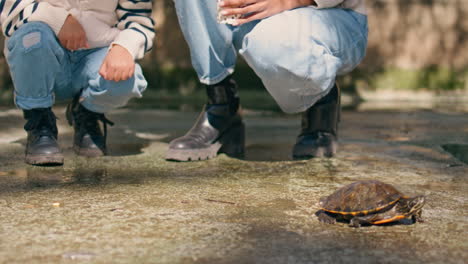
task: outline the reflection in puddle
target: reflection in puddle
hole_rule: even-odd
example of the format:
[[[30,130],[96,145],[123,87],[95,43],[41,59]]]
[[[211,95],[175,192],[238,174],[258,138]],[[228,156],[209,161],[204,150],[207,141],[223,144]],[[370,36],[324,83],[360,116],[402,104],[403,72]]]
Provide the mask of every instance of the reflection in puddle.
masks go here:
[[[32,169],[28,168],[26,171],[27,173],[26,186],[31,188],[38,187],[43,187],[63,184],[63,183],[67,182],[67,178],[64,174],[63,170],[59,169]]]
[[[453,155],[454,157],[463,162],[466,164],[468,164],[468,145],[458,144],[447,144],[442,146],[443,149]]]
[[[85,169],[79,168],[72,171],[67,171],[60,168],[56,169],[46,168],[48,169],[27,168],[27,179],[26,186],[34,188],[35,187],[45,187],[57,185],[76,184],[101,184],[106,182],[107,174],[107,170],[102,168],[96,169]]]
[[[75,185],[100,186],[108,184],[140,184],[151,175],[144,171],[129,171],[120,169],[98,168],[92,168],[80,167],[72,170],[68,170],[61,167],[31,167],[5,172],[0,172],[0,193],[26,189],[45,188],[67,186]]]
[[[106,182],[108,178],[108,176],[107,169],[103,168],[99,168],[101,169],[77,169],[73,171],[72,180],[74,183],[87,184],[101,184]]]
[[[34,167],[30,168],[25,168],[7,172],[0,172],[0,192],[8,191],[12,191],[16,189],[28,189],[49,187],[73,184],[87,185],[100,184],[107,182],[108,175],[107,170],[102,168],[98,169],[78,169],[71,171],[67,171],[60,167],[54,168],[49,168]]]

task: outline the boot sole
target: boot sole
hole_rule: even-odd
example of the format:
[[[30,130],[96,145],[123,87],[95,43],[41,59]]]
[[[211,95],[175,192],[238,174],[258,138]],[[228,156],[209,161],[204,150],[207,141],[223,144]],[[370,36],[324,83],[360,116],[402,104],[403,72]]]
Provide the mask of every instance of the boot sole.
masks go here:
[[[80,148],[76,146],[74,146],[73,149],[76,154],[80,156],[91,157],[98,157],[105,156],[106,154],[106,152],[99,149],[88,149]]]
[[[201,149],[168,149],[166,156],[166,160],[173,161],[196,161],[207,160],[216,157],[218,152],[222,145],[218,141],[207,148]]]
[[[208,148],[198,149],[173,149],[169,148],[166,154],[165,159],[169,161],[196,161],[207,160],[213,158],[215,158],[218,154],[223,153],[231,157],[240,159],[244,158],[245,148],[245,125],[242,123],[232,128],[226,133],[218,140],[212,144]]]
[[[306,160],[314,158],[321,158],[325,157],[327,158],[331,158],[335,156],[337,152],[337,145],[336,143],[326,147],[320,147],[308,150],[307,153],[293,153],[293,160]],[[304,152],[306,151],[302,151],[300,152]]]
[[[53,154],[43,155],[45,154],[39,155],[32,155],[30,154],[25,156],[25,161],[27,164],[34,165],[62,165],[64,162],[64,158],[63,154],[59,153],[61,154]]]

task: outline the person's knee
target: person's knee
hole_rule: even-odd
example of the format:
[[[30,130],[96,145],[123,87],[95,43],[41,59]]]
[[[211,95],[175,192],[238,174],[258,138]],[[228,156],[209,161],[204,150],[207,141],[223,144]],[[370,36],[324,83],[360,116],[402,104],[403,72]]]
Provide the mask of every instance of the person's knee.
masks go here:
[[[42,53],[46,52],[48,50],[55,50],[58,46],[58,42],[56,38],[55,34],[51,28],[47,24],[40,22],[31,22],[23,25],[13,33],[12,37],[7,41],[7,47],[10,53],[20,53],[24,54],[35,51]]]
[[[240,51],[240,54],[250,63],[257,67],[262,67],[273,66],[272,63],[276,63],[273,57],[278,55],[277,52],[278,47],[276,42],[270,42],[268,36],[264,36],[263,32],[251,32],[244,38],[244,42],[243,47]]]
[[[263,21],[256,25],[256,27],[244,37],[240,53],[252,67],[264,71],[274,72],[286,70],[290,67],[292,62],[291,58],[293,54],[291,53],[296,52],[298,44],[279,36],[276,30],[275,23]]]

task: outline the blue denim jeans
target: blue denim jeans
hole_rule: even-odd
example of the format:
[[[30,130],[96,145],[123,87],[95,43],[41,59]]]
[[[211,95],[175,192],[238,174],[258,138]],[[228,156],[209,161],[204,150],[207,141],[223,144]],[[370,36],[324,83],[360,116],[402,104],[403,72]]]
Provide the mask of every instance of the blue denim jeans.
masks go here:
[[[117,82],[104,80],[98,72],[107,52],[107,47],[73,52],[63,48],[59,43],[54,33],[48,25],[40,22],[33,22],[22,25],[6,42],[7,52],[7,58],[15,90],[15,102],[18,107],[25,110],[36,108],[47,108],[52,106],[55,100],[70,99],[81,92],[81,104],[89,110],[100,113],[104,113],[117,107],[124,106],[131,97],[142,97],[141,93],[146,89],[147,85],[140,66],[136,65],[134,76],[126,81]]]
[[[215,84],[233,72],[238,52],[261,79],[266,88],[283,110],[289,113],[302,112],[328,93],[333,86],[337,75],[348,73],[358,65],[365,55],[367,44],[367,17],[354,11],[337,8],[318,10],[312,7],[306,7],[290,10],[259,21],[255,21],[238,27],[217,23],[216,18],[217,0],[196,0],[192,1],[174,0],[180,25],[190,48],[192,63],[202,83]]]

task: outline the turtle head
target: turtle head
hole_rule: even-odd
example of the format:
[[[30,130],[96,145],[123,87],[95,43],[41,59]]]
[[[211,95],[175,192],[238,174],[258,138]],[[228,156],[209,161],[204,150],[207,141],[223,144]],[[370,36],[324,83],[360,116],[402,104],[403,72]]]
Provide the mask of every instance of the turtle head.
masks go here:
[[[322,208],[323,208],[324,204],[325,205],[327,198],[328,197],[322,197],[319,199],[318,206]]]
[[[425,197],[423,196],[414,196],[416,197],[408,198],[403,198],[400,200],[398,210],[406,215],[412,215],[420,211],[422,211],[421,210],[425,203]]]

